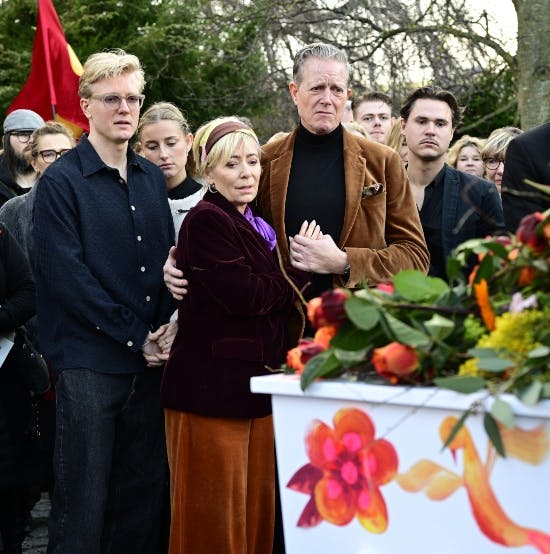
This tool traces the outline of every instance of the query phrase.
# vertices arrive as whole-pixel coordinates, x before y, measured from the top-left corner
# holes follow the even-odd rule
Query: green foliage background
[[[465,133],[485,138],[496,127],[519,124],[517,100],[518,82],[515,58],[504,51],[485,29],[479,35],[480,21],[468,19],[462,0],[433,0],[431,9],[418,15],[413,6],[398,0],[384,0],[378,4],[346,3],[344,7],[322,0],[147,0],[53,0],[68,41],[82,63],[91,53],[110,48],[121,48],[137,55],[144,65],[147,80],[145,108],[155,101],[172,101],[184,111],[193,130],[205,121],[217,116],[233,114],[250,118],[262,141],[276,132],[290,130],[296,122],[296,113],[287,89],[292,55],[301,44],[322,40],[333,43],[346,51],[354,67],[352,89],[357,94],[366,89],[384,89],[394,100],[395,112],[411,88],[424,84],[410,76],[402,63],[430,68],[432,81],[453,91],[467,107],[462,127],[455,132],[455,139]],[[0,119],[28,77],[35,31],[37,0],[0,0]],[[455,52],[458,46],[465,49],[460,56]]]
[[[121,48],[138,56],[146,71],[145,107],[156,101],[172,101],[185,112],[193,129],[213,116],[234,114],[251,118],[257,125],[265,117],[269,106],[265,99],[270,95],[266,65],[259,41],[260,23],[257,19],[247,17],[247,7],[238,10],[234,25],[227,25],[232,17],[231,13],[216,14],[212,9],[212,3],[201,0],[188,0],[181,2],[170,0],[103,0],[91,2],[87,0],[56,0],[54,4],[67,39],[82,63],[91,53],[110,48]],[[0,6],[0,113],[4,114],[28,76],[36,23],[36,0],[5,0]]]

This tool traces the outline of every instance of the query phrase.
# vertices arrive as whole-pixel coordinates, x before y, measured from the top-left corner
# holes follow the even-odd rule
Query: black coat
[[[9,485],[23,479],[26,465],[26,439],[25,434],[29,422],[30,410],[30,399],[17,367],[11,367],[9,360],[0,367],[0,486]],[[4,226],[0,223],[0,333],[7,333],[22,325],[35,313],[35,293],[34,284],[29,265],[20,247]]]
[[[548,196],[525,183],[525,179],[544,185],[550,185],[550,121],[521,134],[509,143],[507,150],[502,185],[502,198],[507,231],[515,232],[521,220],[524,216],[537,211],[544,211],[550,207],[550,200]]]

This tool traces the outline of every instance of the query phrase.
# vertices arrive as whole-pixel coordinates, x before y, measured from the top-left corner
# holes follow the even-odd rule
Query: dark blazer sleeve
[[[0,332],[9,332],[23,324],[35,314],[35,288],[30,266],[20,246],[3,225],[0,225],[0,254],[2,261],[2,269],[5,274],[6,289],[0,311]]]
[[[244,219],[242,225],[221,210],[209,209],[200,209],[192,212],[187,216],[179,236],[178,245],[177,265],[190,275],[191,285],[195,279],[227,313],[239,315],[262,315],[279,310],[288,309],[295,297],[295,292],[274,261],[272,252],[256,244],[264,239],[254,236],[255,232]],[[306,274],[291,272],[299,288],[307,279]]]
[[[550,184],[550,182],[545,182],[546,177],[541,175],[534,163],[532,151],[524,146],[524,140],[513,139],[509,144],[506,151],[506,162],[504,168],[502,187],[502,198],[506,228],[510,232],[514,233],[517,229],[522,218],[526,215],[549,208],[550,204],[546,198],[534,188],[525,183],[525,178],[541,184]],[[550,163],[550,153],[546,157],[546,164]],[[550,152],[550,144],[546,144],[546,149]],[[550,141],[550,127],[547,134]]]

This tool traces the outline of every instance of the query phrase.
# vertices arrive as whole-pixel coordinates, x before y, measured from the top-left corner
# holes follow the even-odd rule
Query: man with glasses
[[[33,185],[35,181],[35,172],[27,157],[26,152],[32,132],[45,123],[42,117],[33,111],[25,109],[19,109],[10,113],[6,118],[3,125],[3,137],[2,141],[3,153],[0,159],[0,205],[7,201],[8,199],[27,192]]]
[[[430,275],[446,279],[446,262],[452,250],[465,240],[499,234],[505,230],[501,200],[495,185],[477,177],[457,170],[445,163],[445,157],[456,128],[460,122],[462,110],[453,94],[436,86],[426,86],[412,92],[401,107],[402,131],[409,149],[407,170],[430,254]]]
[[[39,341],[56,377],[57,413],[54,464],[55,483],[50,522],[48,552],[52,554],[95,553],[164,552],[168,495],[168,475],[159,391],[163,359],[155,332],[167,322],[175,307],[162,281],[162,268],[166,253],[175,240],[163,173],[153,164],[135,154],[127,143],[135,133],[143,100],[144,75],[138,58],[119,50],[93,54],[84,65],[79,86],[82,110],[89,120],[90,134],[82,137],[74,149],[58,158],[40,178],[35,197],[33,233],[35,245],[38,324]]]

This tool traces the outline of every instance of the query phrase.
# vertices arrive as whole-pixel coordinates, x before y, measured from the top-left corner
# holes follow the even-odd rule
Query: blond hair
[[[405,138],[401,131],[401,126],[402,118],[398,117],[394,123],[393,123],[389,133],[385,140],[385,144],[394,150],[399,153],[402,146],[405,141]]]
[[[138,123],[137,132],[138,138],[141,139],[141,132],[145,126],[167,120],[169,121],[173,121],[180,127],[185,135],[189,134],[191,131],[188,123],[185,117],[179,108],[173,104],[168,102],[159,102],[150,106],[142,115]]]
[[[462,149],[468,146],[472,146],[481,154],[485,144],[485,140],[480,138],[474,137],[467,135],[463,135],[461,138],[457,139],[447,153],[446,160],[447,164],[451,166],[456,168],[459,156]]]
[[[260,157],[261,149],[257,139],[252,135],[238,130],[226,134],[215,143],[207,154],[202,156],[205,144],[213,129],[225,123],[232,122],[242,123],[242,120],[234,116],[217,118],[201,126],[196,133],[192,149],[194,162],[193,175],[200,179],[204,178],[206,172],[219,164],[223,164],[227,163],[236,150],[244,143],[248,141],[256,147]]]
[[[97,53],[90,55],[84,64],[83,68],[83,72],[79,80],[79,94],[81,98],[90,98],[92,94],[91,86],[98,81],[107,78],[116,77],[126,73],[137,73],[138,81],[139,94],[143,91],[145,84],[144,72],[142,68],[139,60],[135,55],[129,54],[120,49],[114,49]]]
[[[511,126],[505,126],[507,127],[498,128],[492,131],[487,140],[481,152],[482,158],[500,156],[504,159],[508,145],[514,138],[523,133],[521,129]]]

